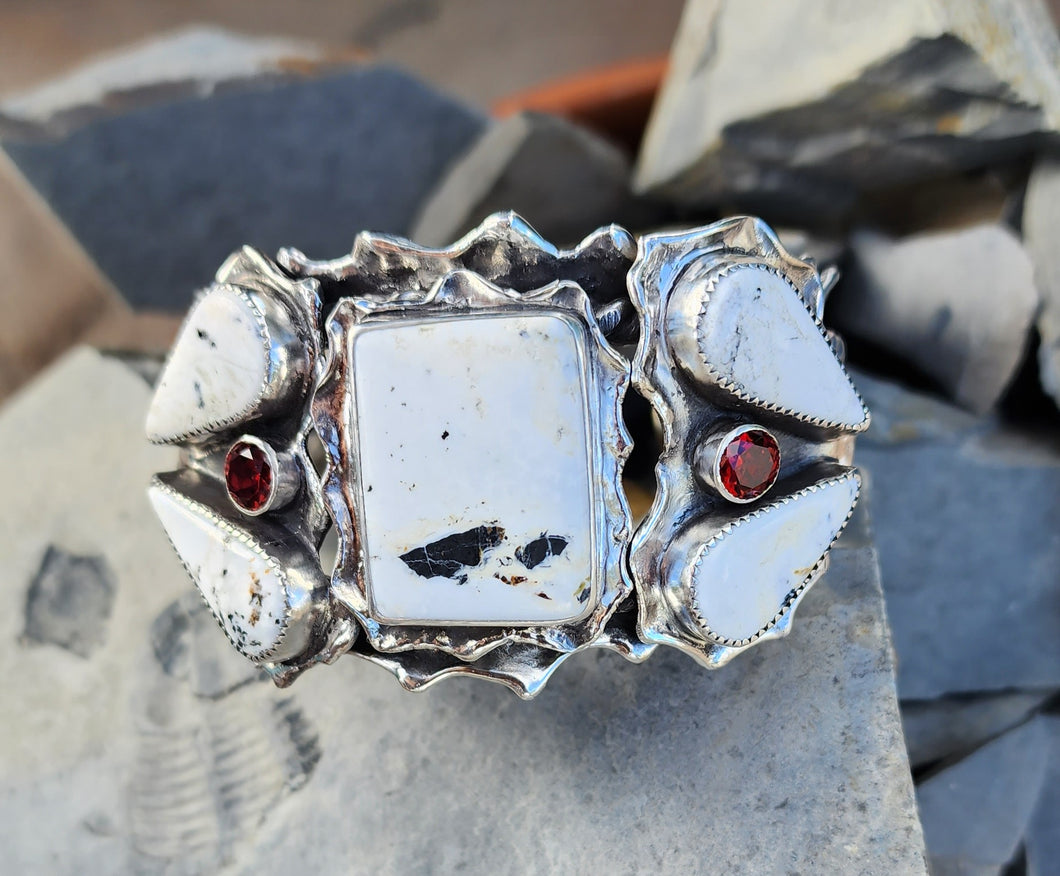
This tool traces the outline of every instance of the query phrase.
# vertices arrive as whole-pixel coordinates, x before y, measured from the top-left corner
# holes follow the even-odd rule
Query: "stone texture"
[[[29,587],[26,599],[26,624],[24,634],[25,640],[57,645],[86,658],[105,640],[106,626],[113,605],[114,585],[113,575],[104,557],[96,555],[77,555],[50,544],[44,554],[40,568]]]
[[[1025,836],[1027,864],[1026,876],[1049,876],[1055,872],[1060,858],[1060,791],[1060,716],[1052,714],[1041,718],[1050,739],[1050,746],[1041,795],[1037,803]]]
[[[0,664],[4,669],[3,753],[0,757],[0,846],[4,851],[4,868],[14,872],[113,872],[123,868],[115,862],[125,847],[114,834],[124,804],[121,783],[136,709],[144,707],[134,669],[147,655],[144,625],[189,585],[182,573],[158,562],[170,548],[159,526],[152,525],[144,487],[152,471],[174,465],[177,453],[147,445],[141,431],[150,388],[124,365],[79,348],[6,403],[0,414],[0,455],[4,460],[5,490],[0,509],[0,587],[9,610],[0,617]],[[50,546],[106,564],[112,588],[107,611],[98,602],[82,619],[92,643],[84,657],[65,647],[20,636],[26,628],[32,629],[39,612],[27,598]]]
[[[353,857],[370,873],[468,872],[475,873],[582,872],[605,865],[614,873],[781,872],[924,873],[919,834],[895,717],[872,549],[856,536],[835,551],[832,569],[802,606],[800,623],[784,643],[771,644],[711,675],[677,653],[661,652],[639,668],[606,653],[575,656],[529,708],[493,686],[449,682],[414,699],[397,694],[391,681],[369,667],[348,660],[330,672],[313,672],[299,682],[308,720],[319,730],[324,752],[309,793],[293,796],[259,835],[237,870],[319,868]],[[285,837],[296,823],[303,841],[296,847]],[[349,691],[358,691],[360,707],[351,713]]]
[[[899,669],[899,693],[903,699],[928,700],[947,694],[1028,689],[1051,690],[1060,687],[1060,605],[1055,596],[1060,569],[1060,451],[1056,434],[1019,431],[990,419],[980,419],[944,403],[859,373],[854,378],[873,414],[873,427],[859,439],[855,461],[871,475],[876,535]]]
[[[522,113],[493,124],[464,155],[451,166],[424,205],[412,229],[411,237],[423,246],[446,246],[477,225],[487,214],[512,209],[530,222],[545,238],[557,244],[574,244],[599,226],[624,220],[629,206],[629,163],[622,151],[594,133],[562,119],[537,113]]]
[[[271,346],[283,342],[270,338],[272,328],[258,303],[241,291],[224,286],[213,288],[199,299],[189,314],[169,356],[157,390],[148,409],[146,431],[151,441],[172,442],[250,419],[259,410],[262,397],[268,387],[273,356]]]
[[[1034,265],[1035,276],[1042,303],[1037,323],[1041,341],[1038,358],[1042,386],[1060,406],[1060,248],[1056,245],[1060,232],[1060,159],[1042,159],[1035,167],[1029,180],[1024,203],[1023,224],[1024,240]]]
[[[52,128],[64,128],[74,116],[98,114],[107,103],[127,101],[137,92],[166,90],[173,96],[192,94],[207,95],[222,83],[270,74],[280,75],[297,64],[311,65],[323,59],[323,51],[311,42],[279,38],[242,36],[220,28],[191,26],[89,61],[71,72],[36,87],[0,100],[0,115],[7,123],[45,124]]]
[[[1015,855],[1042,788],[1050,741],[1043,719],[1037,718],[1000,737],[951,767],[936,774],[918,786],[917,797],[933,874],[1000,874]]]
[[[786,606],[792,592],[802,587],[811,571],[839,534],[852,511],[859,494],[860,482],[852,472],[823,480],[799,492],[759,504],[747,514],[733,521],[731,527],[718,532],[702,547],[695,551],[687,564],[695,617],[714,634],[733,641],[749,640],[770,625]]]
[[[947,758],[954,758],[968,753],[993,737],[1023,722],[1049,698],[1049,693],[1015,691],[993,694],[952,697],[929,701],[903,701],[901,705],[903,727],[911,764],[914,769]]]
[[[674,46],[670,71],[653,113],[636,171],[635,188],[698,206],[731,205],[775,219],[811,212],[818,220],[846,212],[862,192],[892,187],[1004,160],[1029,151],[1060,127],[1060,42],[1044,7],[1036,0],[896,0],[883,7],[867,0],[726,3],[721,0],[694,0],[687,5]]]
[[[1017,237],[1004,227],[983,225],[957,231],[915,235],[896,241],[867,230],[853,234],[850,270],[830,304],[829,317],[848,337],[868,340],[906,360],[935,382],[954,400],[973,411],[986,412],[996,403],[1019,367],[1039,303],[1031,262]]]
[[[353,235],[364,228],[406,234],[421,203],[449,163],[475,141],[486,125],[483,114],[440,94],[403,73],[379,67],[321,67],[307,76],[266,71],[256,78],[210,82],[211,96],[203,97],[193,88],[147,87],[150,70],[138,77],[137,99],[114,110],[106,104],[68,115],[56,131],[50,122],[0,120],[0,144],[132,306],[180,312],[187,308],[194,290],[208,282],[225,257],[246,242],[272,253],[284,244],[333,255],[348,251]],[[172,83],[168,51],[155,53],[161,83]],[[85,89],[78,84],[69,97],[74,102],[84,98]],[[59,97],[47,101],[54,118]]]
[[[673,298],[681,301],[668,304],[667,319],[676,358],[690,376],[708,385],[712,384],[742,400],[765,409],[852,432],[865,428],[867,416],[863,404],[821,325],[791,281],[765,266],[744,264],[713,279],[709,296],[703,296],[703,278],[689,271],[675,289]]]
[[[800,622],[785,641],[767,644],[716,674],[705,672],[677,653],[660,653],[640,667],[599,651],[575,656],[532,705],[500,688],[471,681],[447,682],[420,695],[405,694],[387,673],[352,657],[310,672],[289,691],[278,692],[233,651],[208,614],[148,511],[143,490],[150,471],[173,464],[172,451],[149,447],[139,436],[149,390],[140,376],[118,362],[81,351],[16,399],[0,416],[0,449],[12,463],[16,499],[0,508],[1,583],[17,605],[36,570],[43,546],[62,532],[77,550],[104,552],[119,581],[105,643],[84,660],[61,648],[18,644],[22,618],[9,615],[0,653],[6,674],[5,703],[20,720],[5,722],[0,758],[0,846],[12,871],[65,873],[341,870],[387,873],[464,871],[469,873],[578,872],[606,864],[615,873],[703,871],[925,873],[923,850],[897,710],[892,663],[875,558],[863,517],[857,517],[833,553],[832,568],[800,607]],[[69,452],[86,498],[74,507],[65,492],[41,490],[39,457],[60,446]],[[77,421],[76,441],[53,425]]]

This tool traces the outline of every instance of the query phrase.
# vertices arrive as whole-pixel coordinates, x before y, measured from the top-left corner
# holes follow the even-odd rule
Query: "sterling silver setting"
[[[630,558],[639,604],[638,634],[644,641],[677,647],[708,668],[718,668],[755,643],[787,635],[798,602],[825,569],[827,553],[852,512],[857,490],[822,544],[807,543],[805,560],[795,566],[766,570],[777,582],[774,602],[759,616],[760,623],[737,636],[719,634],[716,621],[697,600],[695,571],[726,580],[734,594],[748,594],[746,601],[763,601],[758,575],[733,576],[733,565],[707,571],[703,564],[712,547],[732,532],[752,533],[768,513],[733,506],[713,489],[705,489],[697,468],[698,445],[705,444],[709,458],[717,423],[768,424],[782,451],[780,473],[768,496],[755,504],[782,509],[847,476],[860,484],[852,468],[853,434],[868,427],[868,411],[852,386],[821,320],[825,291],[813,264],[787,254],[772,231],[759,220],[739,217],[691,232],[649,235],[641,239],[637,259],[630,272],[630,290],[641,321],[640,340],[632,366],[634,387],[651,402],[663,427],[663,450],[656,468],[657,489],[654,504],[635,534]],[[720,298],[721,283],[743,271],[753,280],[741,298]],[[802,328],[793,356],[783,356],[777,342]],[[840,391],[838,398],[818,398],[817,389],[827,377]],[[768,539],[745,547],[771,557],[775,552]],[[717,352],[709,346],[714,339],[722,342]],[[784,317],[800,322],[789,326]]]
[[[428,249],[392,236],[361,233],[348,256],[321,262],[287,248],[274,261],[247,247],[230,258],[193,307],[163,372],[148,417],[149,438],[181,447],[180,469],[156,476],[149,495],[180,558],[230,641],[283,687],[312,665],[352,653],[386,668],[410,691],[459,674],[503,684],[525,699],[537,694],[557,667],[578,651],[602,646],[640,663],[660,645],[677,647],[712,669],[758,642],[786,634],[798,603],[827,566],[827,554],[852,512],[861,480],[851,466],[854,438],[869,419],[843,368],[841,343],[821,323],[826,287],[812,262],[788,255],[764,223],[744,217],[693,230],[635,238],[616,225],[599,229],[571,250],[557,249],[511,213],[495,215],[448,249]],[[632,442],[623,414],[623,400],[634,390],[649,401],[662,428],[653,507],[635,529],[621,481]],[[741,500],[718,489],[720,447],[747,428],[767,432],[780,448],[780,473],[760,494]],[[224,457],[239,440],[260,449],[272,473],[270,492],[253,511],[239,507],[226,486]],[[339,554],[333,565],[320,552],[333,526]]]

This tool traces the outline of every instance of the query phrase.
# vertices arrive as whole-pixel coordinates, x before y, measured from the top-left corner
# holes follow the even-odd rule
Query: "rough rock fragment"
[[[1060,128],[1060,42],[1044,5],[1034,0],[899,0],[882,5],[864,0],[800,0],[783,4],[694,0],[687,5],[675,44],[669,73],[651,119],[635,177],[635,187],[700,207],[734,203],[744,210],[771,215],[833,217],[846,211],[861,193],[948,174],[1026,153]]]
[[[560,118],[536,113],[523,113],[493,124],[447,172],[422,209],[410,235],[420,245],[441,246],[459,238],[492,212],[512,209],[528,220],[544,237],[558,244],[574,243],[599,226],[623,220],[629,200],[629,162],[621,150],[594,133]]]
[[[933,874],[1000,874],[1015,855],[1042,788],[1050,741],[1043,719],[1036,718],[988,744],[954,765],[934,775],[918,787],[917,796],[924,834]]]
[[[994,694],[974,695],[926,701],[903,701],[902,706],[903,727],[911,764],[915,768],[943,759],[967,753],[991,738],[1023,722],[1050,697],[1048,693],[1031,691],[1012,691]]]
[[[962,406],[981,413],[993,407],[1017,371],[1038,306],[1038,297],[1030,259],[1016,236],[1001,226],[983,225],[957,231],[915,235],[895,241],[869,230],[853,234],[851,268],[830,302],[829,317],[851,339],[867,339],[909,362],[934,381]]]
[[[873,426],[858,440],[856,463],[871,476],[874,524],[899,669],[899,693],[903,700],[932,700],[945,694],[1060,689],[1060,605],[1055,594],[1060,575],[1060,450],[1054,436],[1020,431],[858,372],[853,376],[873,414]]]
[[[1027,876],[1051,876],[1060,860],[1060,717],[1052,714],[1042,718],[1051,741],[1042,790],[1025,837],[1027,865]]]
[[[167,36],[147,49],[135,47],[85,71],[26,98],[11,99],[0,112],[0,145],[133,307],[181,312],[228,254],[249,241],[268,253],[289,244],[320,252],[342,252],[360,229],[406,234],[418,209],[444,169],[476,139],[487,123],[483,114],[396,70],[369,66],[342,66],[300,55],[298,65],[281,63],[287,43],[208,34]],[[134,86],[115,101],[111,95],[123,76]],[[195,46],[201,48],[203,71],[195,72]]]
[[[1042,386],[1060,406],[1060,159],[1042,159],[1035,167],[1028,182],[1023,215],[1023,231],[1025,243],[1031,257],[1042,304],[1037,324],[1041,340],[1038,357]]]

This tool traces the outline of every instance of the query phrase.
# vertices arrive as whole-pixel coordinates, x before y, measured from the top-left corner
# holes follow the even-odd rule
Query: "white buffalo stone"
[[[694,373],[706,371],[718,384],[745,399],[753,399],[767,408],[847,429],[862,429],[869,415],[833,349],[791,282],[765,267],[751,266],[729,270],[716,280],[712,290],[702,292],[705,300],[697,325],[693,327],[671,321],[669,331],[678,350],[692,345],[680,335],[694,333],[698,362],[688,363],[689,355],[682,356],[687,368]]]
[[[392,622],[545,623],[571,620],[590,610],[595,583],[591,473],[593,458],[588,421],[587,377],[583,364],[583,333],[570,321],[555,314],[492,318],[464,318],[367,328],[353,340],[353,357],[368,584],[375,617]],[[480,555],[445,563],[444,538],[477,531],[484,543]],[[549,534],[562,538],[564,547],[538,563],[524,562],[526,545]],[[464,549],[476,553],[473,534]]]
[[[852,472],[835,480],[827,481],[751,513],[738,521],[707,544],[697,557],[692,575],[693,603],[696,612],[713,634],[724,639],[739,641],[749,639],[765,628],[782,609],[790,593],[803,584],[847,520],[857,498],[859,485],[856,475]]]
[[[174,547],[220,624],[234,644],[250,658],[258,660],[266,658],[280,645],[286,631],[288,605],[284,574],[261,548],[222,523],[205,507],[185,499],[166,487],[155,485],[149,491],[151,503]]]
[[[225,287],[215,287],[198,301],[189,315],[171,353],[148,412],[146,428],[150,440],[159,442],[174,441],[233,422],[251,413],[263,393],[269,374],[270,356],[267,329],[263,317],[244,293]]]

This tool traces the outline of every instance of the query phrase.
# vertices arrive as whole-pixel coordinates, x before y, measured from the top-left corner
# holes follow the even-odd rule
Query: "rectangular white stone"
[[[557,312],[518,315],[495,314],[436,318],[414,322],[363,324],[351,337],[362,515],[359,523],[367,557],[367,585],[373,616],[380,621],[409,624],[549,624],[574,620],[590,611],[598,591],[595,576],[592,427],[588,403],[585,333],[579,323]]]

